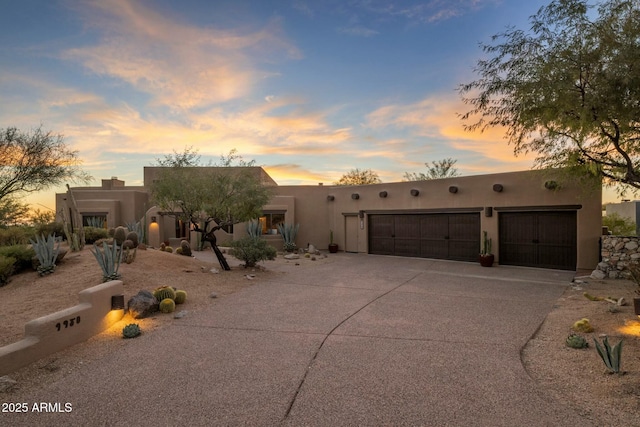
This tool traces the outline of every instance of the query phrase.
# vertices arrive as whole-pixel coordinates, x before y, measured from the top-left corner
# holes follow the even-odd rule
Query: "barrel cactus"
[[[176,305],[173,299],[167,298],[162,300],[159,304],[159,308],[161,312],[166,313],[170,313],[174,311],[175,311],[175,307]]]
[[[582,319],[574,323],[572,328],[577,332],[585,333],[589,333],[594,331],[594,329],[590,323],[589,319],[585,318]]]
[[[186,300],[187,295],[185,291],[183,290],[176,290],[175,293],[175,298],[174,300],[176,304],[183,304]]]
[[[130,240],[133,244],[134,246],[132,247],[136,248],[138,246],[139,242],[139,237],[137,232],[135,231],[129,231],[126,235],[126,239],[124,240]]]
[[[175,300],[176,296],[175,290],[172,287],[168,286],[162,286],[157,288],[156,288],[153,293],[154,297],[159,301],[161,301],[165,299],[168,299]]]
[[[124,338],[134,338],[141,334],[141,330],[138,324],[127,324],[123,329],[122,333]]]
[[[118,246],[122,246],[125,240],[126,240],[127,230],[125,227],[120,226],[115,229],[114,234],[114,240]]]
[[[566,345],[571,348],[580,349],[588,347],[588,343],[585,338],[579,335],[575,334],[570,334],[566,339]]]
[[[185,240],[181,240],[180,246],[181,250],[181,254],[186,256],[190,256],[193,254],[192,253],[189,241]]]

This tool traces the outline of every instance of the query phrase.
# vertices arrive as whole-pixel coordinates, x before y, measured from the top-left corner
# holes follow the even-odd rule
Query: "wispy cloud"
[[[89,29],[98,31],[100,38],[98,44],[68,49],[63,54],[63,58],[78,61],[95,74],[110,77],[129,84],[136,90],[150,94],[156,104],[183,108],[200,107],[239,98],[246,95],[268,72],[260,69],[259,64],[275,55],[284,55],[290,58],[300,58],[300,51],[284,37],[280,22],[274,18],[264,28],[246,31],[195,27],[161,14],[141,1],[125,0],[99,0],[79,3],[78,10]]]
[[[387,17],[403,19],[411,23],[429,23],[441,21],[466,14],[480,9],[490,4],[495,4],[502,0],[433,0],[416,2],[377,0],[361,0],[353,3],[354,7],[381,17]]]

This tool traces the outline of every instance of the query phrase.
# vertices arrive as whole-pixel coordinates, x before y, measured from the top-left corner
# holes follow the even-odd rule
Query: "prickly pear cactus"
[[[159,307],[160,311],[164,313],[170,313],[174,311],[175,311],[175,307],[176,305],[173,299],[167,298],[165,299],[164,299],[160,302]]]
[[[175,298],[174,300],[176,304],[183,304],[186,300],[187,295],[185,291],[183,290],[179,290],[175,291]]]
[[[588,347],[588,343],[585,338],[579,335],[575,334],[572,334],[567,337],[566,341],[566,345],[571,348],[580,349]]]
[[[161,301],[168,298],[168,299],[175,300],[176,296],[176,294],[173,288],[169,286],[163,286],[155,289],[153,293],[154,297],[159,301]]]
[[[141,334],[141,330],[138,324],[127,324],[123,329],[122,333],[124,338],[134,338]]]

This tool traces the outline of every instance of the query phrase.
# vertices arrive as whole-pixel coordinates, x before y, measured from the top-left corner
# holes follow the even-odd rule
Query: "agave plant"
[[[594,338],[596,349],[599,355],[603,361],[610,373],[619,373],[621,364],[621,353],[623,340],[620,340],[617,344],[612,347],[609,345],[607,336],[602,341],[603,346]]]
[[[30,239],[30,242],[39,262],[37,269],[40,276],[43,276],[54,272],[56,267],[55,263],[58,255],[60,242],[55,238],[53,234],[46,237],[43,235],[36,235],[36,240],[34,241]]]
[[[91,250],[102,270],[103,274],[103,282],[120,279],[121,276],[118,272],[122,257],[122,250],[115,243],[110,246],[104,241],[102,244],[102,250],[100,250],[99,246],[94,243],[94,250]]]
[[[246,228],[248,235],[252,238],[259,238],[262,234],[262,225],[259,220],[253,220],[246,223]]]
[[[295,238],[297,234],[299,228],[299,224],[278,224],[277,227],[279,231],[283,238],[284,244],[284,250],[288,252],[292,252],[296,249]]]

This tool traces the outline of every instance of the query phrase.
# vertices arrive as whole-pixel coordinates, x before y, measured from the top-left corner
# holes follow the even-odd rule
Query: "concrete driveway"
[[[520,361],[520,351],[544,319],[573,277],[573,273],[508,267],[482,268],[476,264],[355,254],[337,254],[323,262],[304,268],[287,265],[288,273],[276,280],[260,283],[216,302],[213,306],[176,321],[171,326],[128,342],[125,350],[101,360],[88,361],[82,369],[31,396],[30,402],[72,402],[71,413],[1,415],[0,424],[8,425],[147,426],[202,426],[227,425],[276,426],[402,425],[455,426],[590,426],[566,405],[545,395],[528,376]]]

